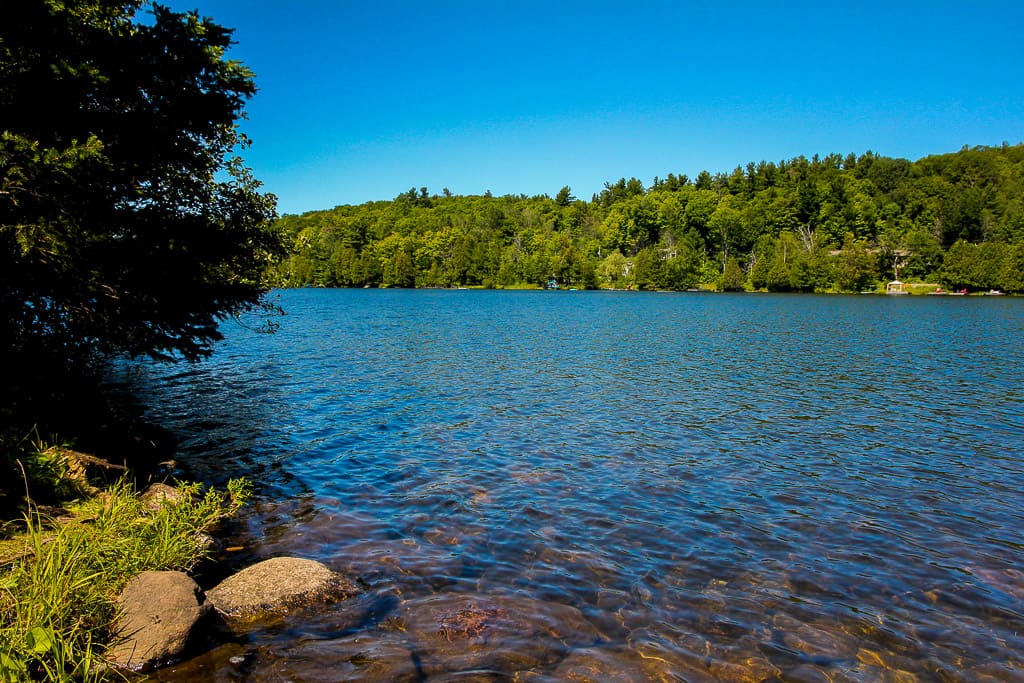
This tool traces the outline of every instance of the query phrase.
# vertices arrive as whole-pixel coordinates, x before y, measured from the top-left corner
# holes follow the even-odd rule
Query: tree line
[[[279,286],[375,287],[542,286],[552,281],[560,286],[683,290],[697,287],[731,290],[850,292],[872,290],[893,279],[937,283],[955,289],[1024,291],[1024,144],[997,147],[974,147],[912,161],[866,153],[751,163],[727,173],[656,177],[649,187],[635,177],[608,183],[588,201],[574,197],[568,186],[550,195],[460,196],[413,188],[392,199],[280,217],[275,225],[291,253],[272,269]]]

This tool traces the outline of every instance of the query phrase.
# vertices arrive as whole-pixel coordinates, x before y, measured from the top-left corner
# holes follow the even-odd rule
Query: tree
[[[767,236],[762,237],[755,249],[756,259],[751,275],[751,282],[754,287],[764,287],[771,291],[813,291],[822,285],[823,276],[818,254],[812,241],[809,247],[803,238],[791,232],[783,232],[773,241]]]
[[[634,281],[638,289],[647,290],[655,290],[664,288],[665,270],[665,263],[661,258],[657,247],[652,246],[641,249],[636,255],[633,275]]]
[[[724,267],[722,275],[719,282],[719,288],[723,291],[743,291],[746,276],[738,260],[734,257],[729,257]]]
[[[626,258],[617,250],[610,253],[600,264],[598,268],[599,277],[608,285],[614,288],[623,285],[630,272],[630,265]]]
[[[857,292],[873,288],[878,275],[877,259],[874,254],[870,252],[865,241],[857,238],[852,232],[848,232],[845,236],[842,248],[838,256],[835,266],[834,280],[836,289],[843,292]]]
[[[977,246],[961,240],[953,244],[946,254],[943,265],[939,274],[942,283],[953,289],[966,288],[974,284]]]
[[[905,249],[909,252],[904,266],[901,271],[903,275],[909,277],[930,278],[940,268],[942,263],[943,253],[940,242],[934,235],[919,229],[913,229],[907,233],[904,239]]]
[[[575,199],[569,186],[563,186],[556,195],[555,201],[559,206],[564,207],[569,206]]]
[[[227,56],[232,31],[194,13],[180,14],[142,0],[3,0],[0,27],[0,285],[0,343],[5,360],[44,350],[70,364],[101,354],[202,357],[219,337],[218,320],[261,306],[269,264],[281,254],[281,241],[269,225],[275,214],[275,197],[259,192],[260,184],[235,154],[248,143],[236,126],[246,100],[256,92],[252,72]],[[153,12],[151,18],[138,18],[143,7]]]
[[[639,195],[620,202],[610,210],[602,226],[605,238],[605,246],[610,249],[617,249],[629,255],[634,255],[657,240],[659,229],[657,205],[650,197]]]
[[[1024,292],[1024,243],[1007,247],[1007,248],[1000,275],[1000,282],[1002,287],[1006,290],[1010,292],[1020,293]]]
[[[711,215],[708,221],[709,236],[708,241],[712,244],[716,245],[721,254],[721,262],[724,268],[729,256],[729,246],[742,231],[742,213],[734,207],[734,197],[726,196],[719,204]]]
[[[719,198],[716,192],[709,189],[700,189],[687,193],[687,202],[683,213],[686,229],[693,231],[706,241],[710,241],[709,225],[711,217],[718,206]]]
[[[890,193],[909,178],[911,166],[910,162],[904,159],[893,159],[886,157],[882,157],[873,160],[866,170],[866,176],[882,193]]]

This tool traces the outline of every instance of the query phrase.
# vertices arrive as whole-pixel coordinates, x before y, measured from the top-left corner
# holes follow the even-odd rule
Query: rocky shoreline
[[[198,635],[196,631],[218,620],[231,627],[317,602],[346,599],[355,595],[359,590],[351,581],[316,561],[292,557],[279,557],[262,561],[234,574],[204,593],[196,582],[184,572],[168,571],[146,571],[130,581],[117,599],[121,614],[116,629],[118,640],[108,653],[109,662],[116,667],[138,672],[147,672],[180,659]]]

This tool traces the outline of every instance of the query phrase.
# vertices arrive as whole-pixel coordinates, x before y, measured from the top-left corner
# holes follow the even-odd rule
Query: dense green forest
[[[281,217],[276,224],[292,253],[277,266],[276,282],[283,286],[391,287],[542,286],[553,280],[560,286],[683,290],[698,287],[732,290],[851,292],[876,289],[894,278],[974,291],[1024,292],[1024,145],[977,147],[911,161],[868,153],[751,163],[728,174],[700,173],[695,179],[670,174],[646,187],[636,178],[609,183],[588,201],[575,198],[567,186],[553,196],[454,196],[446,189],[439,195],[415,187],[393,199]]]

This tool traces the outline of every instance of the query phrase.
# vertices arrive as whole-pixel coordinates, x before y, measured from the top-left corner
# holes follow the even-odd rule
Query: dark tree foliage
[[[28,357],[72,365],[110,354],[203,357],[218,338],[217,321],[260,305],[267,267],[280,252],[280,240],[270,226],[275,214],[275,197],[260,192],[258,184],[234,153],[247,142],[235,127],[246,101],[255,91],[252,73],[226,56],[232,32],[194,13],[180,14],[142,0],[1,0],[0,7],[0,271],[0,351],[6,364]]]

